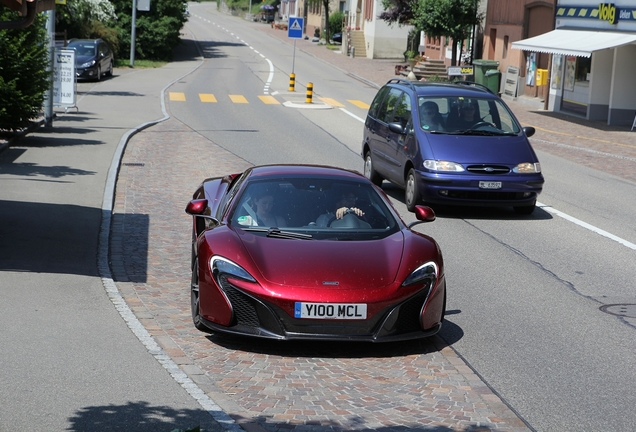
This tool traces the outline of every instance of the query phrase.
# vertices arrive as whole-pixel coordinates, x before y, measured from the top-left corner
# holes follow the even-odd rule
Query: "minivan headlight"
[[[465,171],[464,167],[457,163],[449,161],[425,160],[423,164],[425,168],[432,171],[453,172],[461,172]]]
[[[514,173],[527,174],[541,173],[541,168],[540,163],[532,163],[526,162],[528,163],[521,163],[514,167],[513,170]]]
[[[84,63],[80,65],[80,68],[88,68],[93,66],[96,62],[95,60],[91,60],[89,61]]]

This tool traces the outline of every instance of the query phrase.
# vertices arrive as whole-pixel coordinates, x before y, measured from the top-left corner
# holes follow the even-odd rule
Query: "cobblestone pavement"
[[[251,431],[403,430],[414,429],[441,431],[488,430],[525,431],[527,427],[453,350],[437,337],[417,342],[371,345],[359,343],[294,342],[286,343],[205,335],[195,330],[191,322],[189,301],[190,219],[184,212],[185,202],[203,178],[241,171],[250,165],[171,118],[139,133],[130,140],[123,158],[117,185],[111,239],[111,257],[113,276],[123,296],[136,315],[161,346],[193,381],[245,429]],[[531,105],[516,101],[509,103],[523,124],[538,127],[532,143],[538,148],[598,169],[606,169],[610,159],[612,173],[634,181],[635,135],[620,129],[535,110]],[[364,80],[380,84],[393,77],[394,62],[347,57],[307,41],[301,41],[298,47]],[[263,25],[261,30],[273,37],[286,38],[286,32]]]

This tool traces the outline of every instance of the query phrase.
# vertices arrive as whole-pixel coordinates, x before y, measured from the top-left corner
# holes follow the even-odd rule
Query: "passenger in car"
[[[251,206],[244,202],[243,207],[249,214],[238,218],[238,223],[245,226],[286,227],[287,223],[283,217],[275,214],[273,211],[274,207],[274,193],[268,188],[259,187],[253,192],[251,199]]]
[[[420,117],[421,125],[424,130],[431,131],[443,131],[445,130],[442,117],[439,112],[439,108],[436,102],[430,101],[426,101],[421,105],[420,110]]]

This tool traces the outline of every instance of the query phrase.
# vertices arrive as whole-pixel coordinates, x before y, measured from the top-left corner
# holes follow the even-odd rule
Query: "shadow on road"
[[[169,432],[176,429],[185,430],[198,426],[206,426],[211,423],[211,417],[205,411],[186,409],[179,410],[166,406],[153,406],[143,400],[139,402],[129,402],[124,405],[108,405],[84,407],[77,411],[73,417],[69,418],[70,426],[67,430],[76,431],[121,431],[130,432],[134,431],[145,432]],[[221,430],[220,426],[214,430]],[[206,431],[212,430],[205,428]]]

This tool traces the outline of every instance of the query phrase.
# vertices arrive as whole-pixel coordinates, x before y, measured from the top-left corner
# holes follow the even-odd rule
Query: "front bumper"
[[[542,190],[544,179],[541,174],[512,174],[481,176],[476,176],[469,173],[449,174],[432,173],[424,171],[416,171],[416,179],[422,200],[429,203],[452,205],[499,206],[521,206],[534,204]],[[479,187],[480,181],[491,182],[501,182],[501,189],[484,189]]]
[[[299,319],[292,317],[276,304],[262,300],[243,291],[224,280],[222,289],[233,310],[233,319],[228,327],[203,319],[202,323],[212,331],[281,340],[329,340],[352,341],[383,342],[416,339],[432,336],[441,329],[441,303],[445,289],[445,281],[443,277],[434,288],[427,287],[416,292],[408,298],[385,308],[368,319],[356,321],[348,320],[323,320]],[[422,329],[422,311],[429,309],[439,314],[439,319],[428,319],[425,321],[434,323],[430,328]],[[440,305],[430,306],[433,299],[428,299],[432,291],[435,295],[433,300]]]

